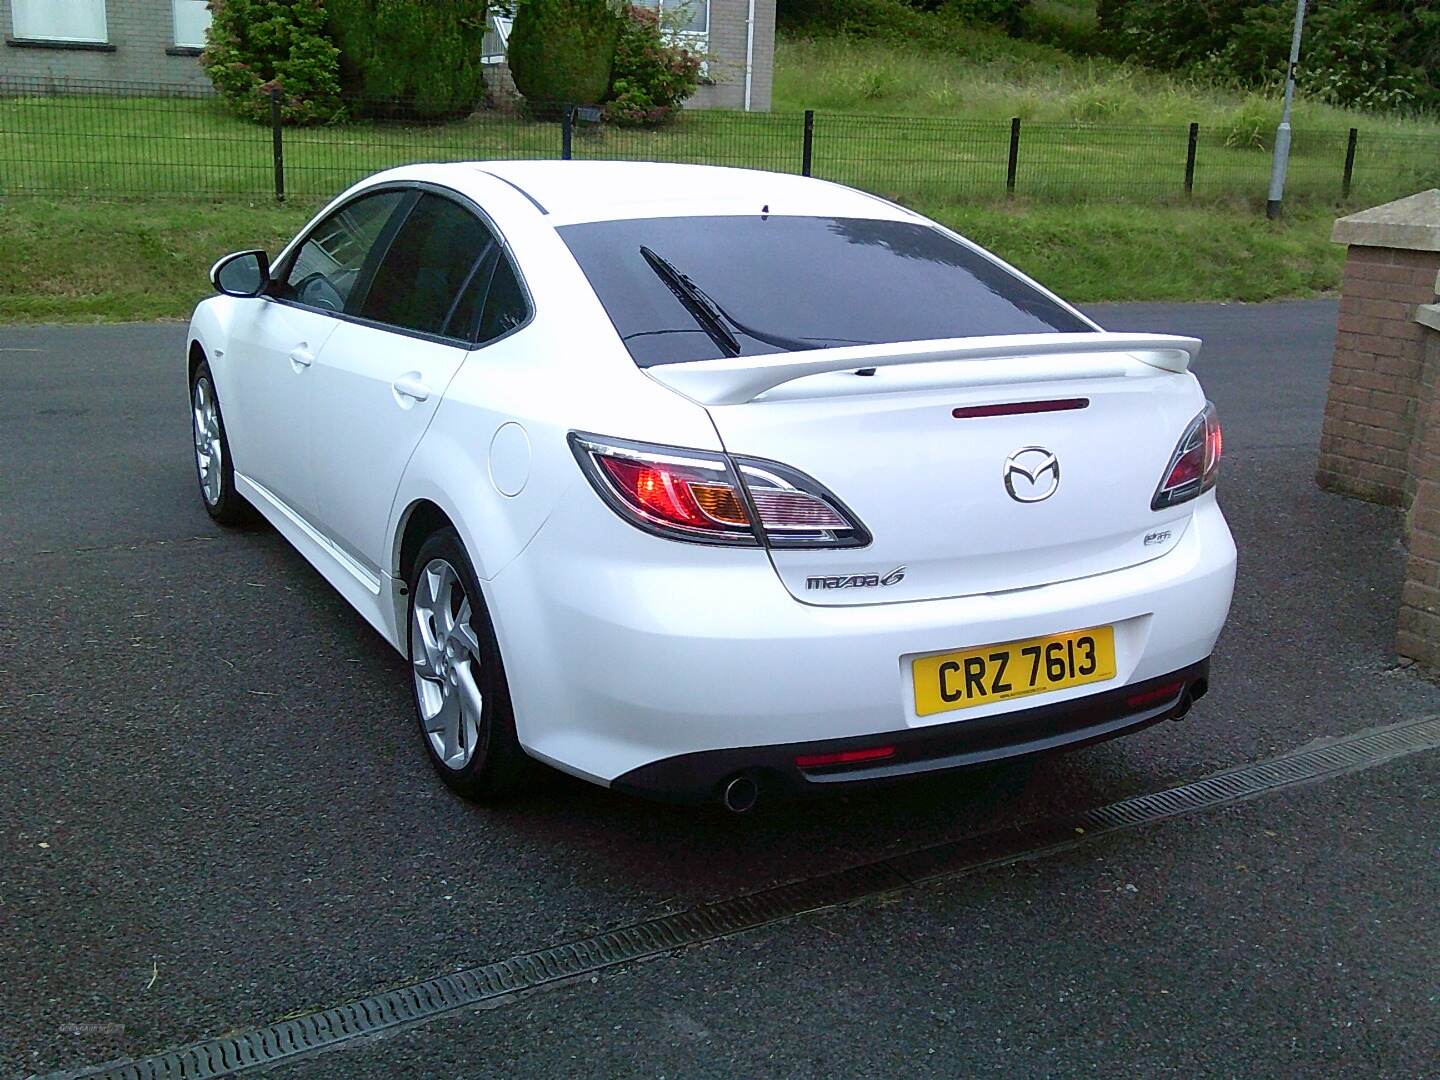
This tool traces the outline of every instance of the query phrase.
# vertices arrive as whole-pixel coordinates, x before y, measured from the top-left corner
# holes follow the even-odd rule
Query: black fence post
[[[1011,121],[1006,188],[1008,196],[1013,196],[1016,189],[1016,181],[1020,140],[1021,121],[1020,117],[1013,117]]]
[[[1188,142],[1184,186],[1186,197],[1193,195],[1194,178],[1199,127],[1198,122],[1191,122],[1189,126]]]
[[[1358,136],[1358,128],[1350,127],[1348,136],[1342,183],[1342,201],[1348,201],[1351,193],[1353,174],[1353,169],[1357,146]]]
[[[813,152],[814,110],[807,109],[804,113],[802,159],[802,175],[806,177],[812,176]]]
[[[278,202],[285,202],[285,183],[281,107],[281,91],[279,87],[272,87],[270,94],[270,118],[271,122],[275,197]]]
[[[562,145],[562,160],[572,160],[572,153],[574,106],[565,103],[562,107],[561,123]]]

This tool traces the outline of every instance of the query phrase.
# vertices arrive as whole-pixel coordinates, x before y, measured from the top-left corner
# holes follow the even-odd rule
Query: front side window
[[[1094,327],[991,259],[922,222],[754,214],[747,216],[680,217],[592,222],[560,227],[560,232],[638,366],[820,348],[988,335],[1090,331]]]
[[[207,33],[211,20],[211,14],[207,0],[173,0],[174,45],[181,48],[205,48],[207,41]]]
[[[499,244],[485,223],[473,213],[450,199],[426,192],[411,211],[379,265],[359,315],[407,330],[453,337],[466,337],[464,331],[452,326],[452,318],[480,274],[489,275]],[[474,318],[468,310],[459,319]]]
[[[105,44],[108,40],[105,0],[13,0],[12,17],[14,37],[25,39]]]
[[[299,248],[290,267],[281,290],[283,298],[326,311],[351,312],[360,292],[358,288],[367,266],[367,261],[395,211],[409,193],[392,190],[363,196],[348,203],[316,226]]]

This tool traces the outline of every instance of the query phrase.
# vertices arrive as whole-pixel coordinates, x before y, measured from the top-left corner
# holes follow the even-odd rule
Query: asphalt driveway
[[[1062,757],[824,802],[774,806],[747,820],[631,800],[557,776],[518,804],[488,811],[456,802],[430,774],[414,736],[403,663],[273,531],[222,532],[204,515],[193,487],[180,325],[0,329],[0,771],[0,1075],[21,1075],[139,1055],[335,1004],[384,988],[1005,825],[1016,827],[1166,787],[1312,743],[1440,712],[1440,687],[1395,666],[1390,645],[1402,563],[1397,514],[1320,493],[1312,480],[1335,317],[1333,300],[1263,305],[1128,305],[1094,309],[1107,328],[1196,333],[1208,342],[1197,368],[1226,425],[1221,497],[1242,554],[1234,611],[1213,663],[1212,692],[1188,719]],[[278,1071],[311,1075],[819,1075],[901,1073],[1433,1075],[1440,1051],[1438,755],[1417,756],[1037,860],[804,917],[291,1063]]]

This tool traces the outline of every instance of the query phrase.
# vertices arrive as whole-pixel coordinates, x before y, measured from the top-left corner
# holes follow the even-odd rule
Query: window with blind
[[[108,41],[105,0],[12,0],[12,20],[14,37],[21,39],[90,43],[104,43]]]
[[[206,36],[211,20],[211,15],[207,0],[173,0],[174,45],[180,48],[204,48],[206,44]]]

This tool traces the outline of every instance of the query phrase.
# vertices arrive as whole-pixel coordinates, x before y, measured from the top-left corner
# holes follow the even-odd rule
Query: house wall
[[[748,0],[711,0],[709,43],[708,83],[702,85],[688,103],[688,107],[738,109],[744,108],[744,80],[746,52]],[[755,16],[751,105],[752,111],[768,111],[771,105],[775,20],[775,0],[755,0]]]
[[[174,43],[173,8],[170,0],[106,0],[107,46],[19,47],[15,43],[11,0],[0,0],[0,27],[5,43],[0,49],[0,76],[65,79],[81,81],[123,81],[153,84],[192,86],[208,90],[210,84],[195,59],[197,50],[176,50]]]
[[[0,49],[0,76],[64,79],[89,82],[116,81],[209,88],[209,83],[196,61],[197,50],[175,48],[171,0],[106,0],[108,43],[103,46],[20,47],[15,42],[11,0],[0,0],[0,30],[6,43]],[[691,108],[743,109],[748,0],[711,0],[708,77],[687,104]],[[768,111],[772,100],[775,0],[755,0],[755,17],[751,101],[753,111]],[[506,73],[496,72],[495,88],[502,97],[511,89]]]

